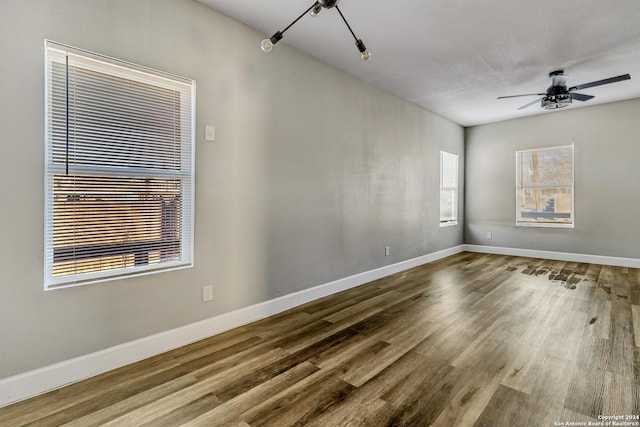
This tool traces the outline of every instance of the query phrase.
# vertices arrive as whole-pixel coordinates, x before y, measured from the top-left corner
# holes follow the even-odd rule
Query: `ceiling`
[[[324,9],[318,17],[305,16],[286,32],[282,41],[389,92],[464,126],[470,126],[530,115],[554,113],[543,111],[538,104],[518,112],[517,108],[535,99],[531,97],[497,100],[497,96],[543,92],[550,84],[548,73],[557,69],[564,69],[570,86],[628,73],[632,80],[581,90],[596,97],[588,102],[574,101],[572,108],[640,97],[640,1],[636,0],[483,0],[436,1],[432,0],[343,0],[338,4],[357,36],[363,40],[372,53],[371,62],[362,61],[353,39],[335,9]],[[281,30],[312,4],[314,0],[196,0],[270,36],[277,30]],[[256,55],[264,55],[259,46],[262,36],[256,39]]]

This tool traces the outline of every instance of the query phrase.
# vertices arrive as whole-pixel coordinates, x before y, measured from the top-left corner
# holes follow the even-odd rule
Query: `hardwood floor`
[[[568,422],[596,422],[601,415],[640,416],[640,269],[469,253],[463,253],[303,305],[275,316],[17,404],[0,409],[0,426],[215,426],[335,426],[346,425],[387,426],[558,426]]]

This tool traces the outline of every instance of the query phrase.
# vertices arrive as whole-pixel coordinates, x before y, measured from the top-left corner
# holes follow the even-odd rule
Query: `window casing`
[[[443,226],[457,224],[458,216],[458,155],[444,151],[440,151],[440,225]]]
[[[574,145],[526,150],[517,150],[516,155],[516,189],[516,225],[521,226],[562,227],[570,228],[574,227]]]
[[[45,60],[45,289],[51,289],[192,266],[193,256],[193,177],[195,81],[189,80],[52,42],[45,41]]]

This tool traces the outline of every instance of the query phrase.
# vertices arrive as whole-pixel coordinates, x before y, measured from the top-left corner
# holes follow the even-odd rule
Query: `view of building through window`
[[[558,147],[517,151],[517,225],[546,225],[573,226],[573,145]]]

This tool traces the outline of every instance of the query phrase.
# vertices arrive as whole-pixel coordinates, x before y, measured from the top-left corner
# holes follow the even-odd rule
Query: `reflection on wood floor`
[[[310,425],[315,426],[363,425],[446,426],[555,426],[562,422],[597,421],[600,415],[640,415],[640,269],[470,253],[463,253],[300,306],[272,317],[26,401],[0,409],[0,425],[75,426],[109,425],[120,426],[264,426]]]

